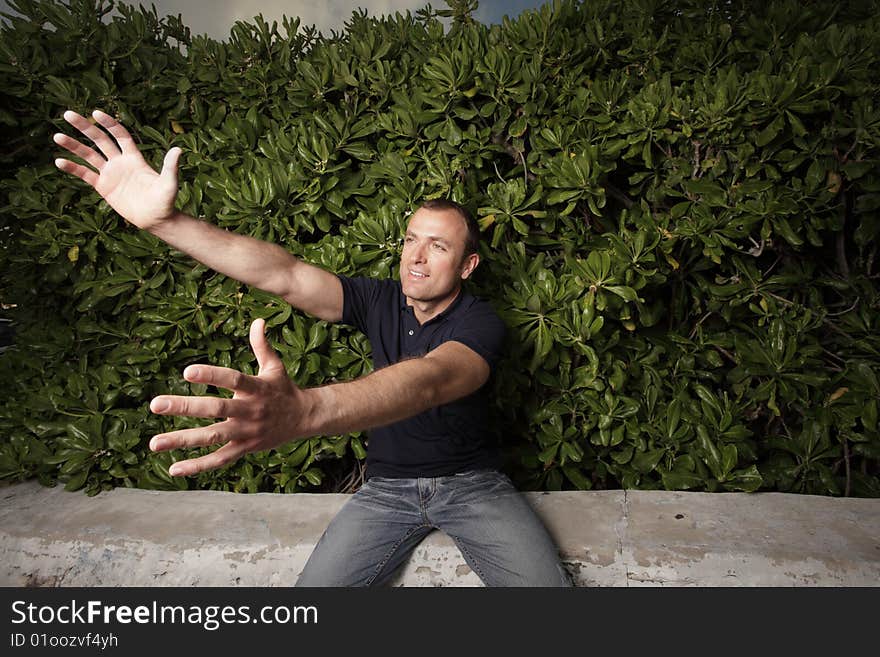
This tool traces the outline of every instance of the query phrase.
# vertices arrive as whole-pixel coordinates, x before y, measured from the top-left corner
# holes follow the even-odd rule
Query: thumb
[[[162,169],[160,174],[162,178],[167,180],[172,183],[174,187],[177,187],[178,181],[178,164],[182,151],[179,147],[172,147],[166,154],[163,161]]]
[[[249,337],[252,350],[256,356],[259,368],[259,373],[269,370],[280,368],[283,370],[283,364],[278,356],[268,342],[265,336],[265,320],[261,319],[256,319],[251,324]]]

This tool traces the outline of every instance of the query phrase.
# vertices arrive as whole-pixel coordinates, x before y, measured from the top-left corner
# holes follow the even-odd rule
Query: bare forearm
[[[306,390],[312,401],[312,416],[308,422],[311,435],[334,435],[386,425],[415,415],[436,406],[452,401],[456,396],[455,392],[442,385],[442,381],[446,375],[441,365],[427,357],[399,362],[394,365],[380,369],[367,376],[351,381]]]
[[[447,341],[423,357],[397,363],[354,381],[303,390],[288,378],[283,362],[266,341],[264,320],[256,320],[251,324],[250,341],[259,366],[258,376],[247,375],[232,369],[206,365],[190,366],[183,373],[190,383],[203,383],[233,391],[233,398],[162,396],[154,398],[150,405],[152,412],[165,415],[221,418],[225,419],[206,427],[183,429],[153,437],[149,447],[155,451],[222,444],[221,448],[205,455],[175,464],[170,474],[184,476],[219,467],[235,460],[244,454],[274,448],[293,439],[339,434],[386,425],[465,396],[485,385],[490,374],[489,363],[468,347],[455,341]]]
[[[244,283],[273,294],[285,295],[290,278],[287,274],[296,263],[296,258],[280,246],[228,231],[185,214],[176,212],[173,217],[153,228],[150,232],[173,247],[185,253],[214,270]]]

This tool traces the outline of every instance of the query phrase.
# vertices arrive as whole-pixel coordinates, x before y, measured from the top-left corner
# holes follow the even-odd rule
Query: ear
[[[465,257],[462,264],[461,277],[464,281],[470,276],[477,267],[480,261],[479,253],[472,253]]]

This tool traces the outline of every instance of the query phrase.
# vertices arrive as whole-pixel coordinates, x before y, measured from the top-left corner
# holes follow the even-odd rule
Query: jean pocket
[[[481,469],[479,470],[473,470],[455,474],[449,479],[452,483],[460,485],[471,485],[489,488],[499,487],[507,487],[514,488],[507,475],[495,469]]]
[[[461,479],[470,478],[477,478],[495,475],[500,475],[501,473],[493,469],[476,469],[453,474],[452,477]]]
[[[443,487],[444,491],[448,491],[450,503],[479,503],[491,499],[515,493],[516,490],[506,475],[498,470],[476,470],[464,472],[446,478]]]

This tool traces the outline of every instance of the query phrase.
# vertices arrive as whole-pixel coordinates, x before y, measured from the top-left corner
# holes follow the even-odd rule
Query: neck
[[[406,296],[407,304],[412,307],[415,316],[420,325],[429,321],[447,309],[455,300],[462,291],[460,286],[443,299],[419,300]]]

